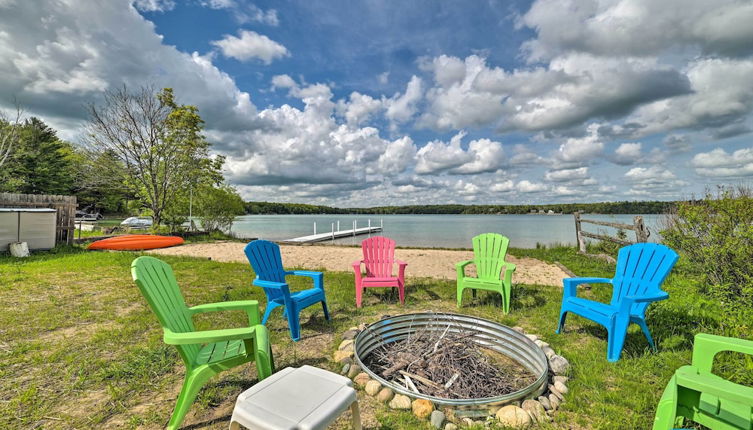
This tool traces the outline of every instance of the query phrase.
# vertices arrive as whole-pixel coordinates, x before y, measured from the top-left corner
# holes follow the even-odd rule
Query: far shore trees
[[[97,157],[101,174],[120,179],[128,188],[132,189],[149,209],[156,225],[161,224],[173,204],[178,205],[194,187],[207,186],[219,186],[223,181],[221,170],[225,158],[219,156],[211,157],[209,151],[211,145],[202,134],[204,123],[195,106],[176,104],[171,87],[157,91],[153,87],[146,86],[130,92],[126,87],[106,92],[102,105],[92,104],[88,106],[89,115],[88,136],[92,157]]]

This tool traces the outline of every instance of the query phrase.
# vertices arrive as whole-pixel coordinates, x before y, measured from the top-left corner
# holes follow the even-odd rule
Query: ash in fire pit
[[[375,373],[390,382],[404,386],[411,391],[435,397],[451,399],[474,399],[494,397],[518,391],[536,382],[536,376],[523,366],[508,357],[473,340],[482,333],[461,327],[450,333],[451,323],[443,330],[418,329],[405,339],[385,344],[373,350],[365,360],[364,364]]]

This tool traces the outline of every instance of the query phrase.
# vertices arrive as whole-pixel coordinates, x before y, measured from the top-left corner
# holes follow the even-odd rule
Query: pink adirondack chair
[[[387,237],[375,236],[362,241],[363,260],[352,263],[355,274],[356,304],[359,309],[362,304],[362,295],[364,288],[375,287],[397,287],[400,301],[404,305],[405,295],[405,289],[404,274],[407,263],[394,258],[395,241]],[[395,263],[399,266],[398,276],[393,276],[393,267]],[[365,275],[362,275],[361,267],[362,262],[365,267]]]

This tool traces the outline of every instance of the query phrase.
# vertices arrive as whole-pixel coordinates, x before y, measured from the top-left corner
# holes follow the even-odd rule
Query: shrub
[[[212,187],[204,189],[197,200],[197,211],[201,221],[202,229],[207,232],[218,231],[229,232],[235,217],[244,213],[245,206],[243,200],[232,187],[225,185],[217,188]]]
[[[666,244],[680,252],[683,258],[687,258],[694,270],[706,283],[705,292],[719,301],[721,306],[738,322],[750,321],[753,314],[753,192],[750,188],[742,187],[719,187],[716,192],[707,191],[704,199],[700,200],[681,202],[666,218],[666,227],[661,233]]]

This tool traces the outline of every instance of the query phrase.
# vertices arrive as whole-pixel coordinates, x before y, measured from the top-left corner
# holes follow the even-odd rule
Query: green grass
[[[182,381],[183,367],[174,349],[163,344],[160,326],[131,280],[129,268],[137,253],[86,252],[74,247],[36,255],[24,260],[0,257],[0,375],[0,428],[142,428],[160,428],[168,421]],[[573,364],[571,391],[561,412],[557,413],[552,428],[649,428],[663,387],[676,368],[689,362],[693,335],[700,331],[724,333],[723,315],[715,305],[704,300],[700,288],[680,267],[664,286],[673,298],[650,307],[648,319],[660,351],[652,354],[637,327],[631,328],[621,361],[612,364],[606,361],[606,332],[602,327],[576,316],[569,317],[565,334],[554,335],[561,296],[561,288],[520,284],[514,287],[512,313],[501,315],[498,297],[480,292],[478,299],[459,310],[454,306],[455,282],[429,279],[410,279],[406,307],[398,306],[391,293],[366,293],[366,307],[355,309],[352,273],[325,272],[325,285],[334,321],[325,321],[320,307],[309,308],[302,313],[302,342],[292,343],[280,312],[272,315],[269,324],[277,367],[307,364],[338,370],[331,357],[339,342],[339,334],[355,324],[377,320],[381,315],[430,310],[460,312],[512,325],[519,325],[547,341]],[[173,267],[188,305],[229,300],[255,299],[265,303],[261,289],[249,287],[253,275],[248,265],[187,258],[165,258]],[[213,379],[200,394],[185,423],[200,428],[225,429],[236,396],[256,381],[253,366],[246,366]],[[512,250],[512,254],[562,262],[579,276],[612,276],[613,266],[581,256],[569,249]],[[428,423],[417,421],[411,414],[393,412],[365,397],[362,404],[375,429],[430,429]],[[237,327],[244,325],[242,312],[201,314],[196,321],[199,329]],[[745,364],[736,356],[722,362],[722,370],[747,383]],[[584,296],[608,301],[609,290],[595,286],[592,291],[583,291]],[[292,289],[308,287],[305,279],[294,279]]]

